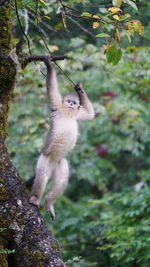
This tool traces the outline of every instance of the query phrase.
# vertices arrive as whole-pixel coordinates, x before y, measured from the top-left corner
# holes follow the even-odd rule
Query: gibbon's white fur
[[[83,89],[81,85],[77,85],[74,92],[70,93],[62,99],[58,89],[56,74],[55,70],[51,66],[51,62],[45,62],[47,69],[47,89],[49,104],[51,110],[50,125],[50,129],[47,136],[45,144],[42,150],[37,163],[35,179],[32,188],[32,196],[30,199],[30,203],[39,206],[41,198],[44,192],[47,183],[49,178],[52,176],[53,180],[50,192],[46,195],[47,208],[51,215],[52,219],[55,219],[54,204],[58,197],[62,195],[64,191],[67,186],[69,174],[69,170],[68,163],[65,157],[66,157],[69,151],[73,149],[76,143],[78,134],[78,122],[94,118],[94,111],[93,106],[86,93]]]

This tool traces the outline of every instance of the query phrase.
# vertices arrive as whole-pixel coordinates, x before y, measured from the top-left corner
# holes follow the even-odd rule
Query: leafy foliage
[[[56,232],[61,243],[61,245],[66,254],[71,258],[78,252],[82,257],[78,264],[78,266],[124,266],[128,265],[129,266],[149,266],[149,243],[150,241],[148,237],[150,232],[149,218],[150,210],[149,205],[150,201],[149,190],[145,189],[139,193],[131,192],[105,194],[103,198],[95,200],[88,200],[83,198],[75,205],[71,202],[70,202],[65,198],[59,203],[58,208],[62,215],[56,222],[55,229],[59,229],[58,233]],[[69,209],[65,210],[67,206]]]
[[[73,0],[65,1],[53,1],[51,2],[42,0],[36,1],[24,0],[22,1],[16,1],[15,8],[17,12],[20,22],[21,32],[23,32],[26,27],[26,15],[23,13],[26,11],[29,18],[31,25],[32,23],[38,32],[40,44],[46,48],[50,52],[52,52],[46,44],[45,46],[45,40],[48,36],[47,32],[45,29],[45,27],[55,33],[63,32],[67,36],[69,32],[73,33],[77,37],[79,34],[79,32],[74,30],[72,24],[78,25],[79,29],[91,36],[95,39],[97,47],[99,44],[96,38],[103,38],[107,48],[108,44],[110,48],[105,50],[107,56],[108,62],[113,63],[115,66],[119,62],[122,56],[122,52],[120,43],[123,42],[124,37],[127,36],[129,42],[131,42],[133,35],[137,33],[142,36],[144,36],[144,27],[142,23],[139,19],[134,19],[132,13],[134,9],[138,13],[138,8],[135,1],[128,0],[116,1],[112,1],[111,7],[107,8],[107,3],[106,5],[94,5],[94,1],[91,1],[93,5],[93,11],[87,6],[91,4],[89,0],[78,1],[74,2]],[[25,36],[29,47],[30,45],[29,39],[25,32],[24,36]],[[126,12],[126,7],[130,6],[129,12]],[[110,55],[111,53],[114,60],[110,59]],[[85,11],[87,7],[89,11]],[[37,34],[35,37],[37,42]],[[91,25],[93,29],[91,32]],[[79,22],[75,20],[81,20]],[[42,27],[44,24],[44,30]]]

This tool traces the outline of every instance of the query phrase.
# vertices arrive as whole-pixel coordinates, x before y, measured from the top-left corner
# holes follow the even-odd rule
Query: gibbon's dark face
[[[65,107],[71,110],[77,111],[80,105],[79,103],[79,99],[78,98],[73,96],[74,95],[69,94],[71,95],[68,95],[64,98],[63,103]]]

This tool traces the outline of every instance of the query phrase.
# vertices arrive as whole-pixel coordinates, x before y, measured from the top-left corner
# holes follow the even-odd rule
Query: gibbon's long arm
[[[46,83],[47,91],[48,95],[49,105],[51,109],[51,110],[55,110],[59,109],[62,105],[62,99],[58,89],[57,79],[56,77],[56,73],[54,69],[52,68],[51,63],[46,61],[45,63],[47,68],[47,74]]]
[[[94,109],[92,104],[83,88],[81,84],[77,84],[75,88],[75,89],[78,94],[80,101],[81,108],[79,110],[77,116],[77,120],[81,121],[93,119],[95,115]]]

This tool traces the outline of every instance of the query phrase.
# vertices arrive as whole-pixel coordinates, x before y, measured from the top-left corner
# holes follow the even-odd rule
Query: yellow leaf
[[[100,17],[96,15],[93,15],[93,18],[100,19]]]
[[[118,42],[122,41],[121,40],[121,38],[120,33],[118,29],[116,29],[116,34]]]
[[[139,35],[145,36],[144,35],[144,26],[142,24],[140,28],[139,29],[139,33],[138,31]]]
[[[46,6],[47,6],[44,0],[39,0],[40,2]]]
[[[45,15],[44,18],[45,18],[49,20],[51,20],[51,17]]]
[[[101,24],[99,22],[93,22],[93,29],[95,29]]]
[[[131,33],[138,32],[140,36],[141,34],[143,37],[144,33],[144,27],[140,21],[138,20],[132,20],[128,22],[127,21],[126,25],[128,28],[128,29]]]
[[[116,13],[117,12],[123,11],[119,8],[117,7],[110,7],[112,8],[108,8],[108,11]]]
[[[54,26],[54,29],[57,31],[61,30],[63,26],[62,22],[59,22],[58,24]]]
[[[105,55],[110,47],[110,44],[107,44],[104,51],[104,53]]]
[[[61,12],[62,20],[63,24],[65,29],[68,30],[67,27],[66,22],[66,18],[64,14],[62,13]]]
[[[120,21],[120,19],[118,15],[114,15],[113,18],[116,20]]]
[[[54,52],[59,50],[59,47],[56,45],[48,45],[48,49],[49,48],[51,52]]]
[[[41,17],[37,15],[35,19],[36,24],[39,24],[41,20]]]

